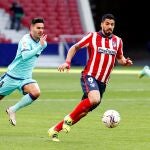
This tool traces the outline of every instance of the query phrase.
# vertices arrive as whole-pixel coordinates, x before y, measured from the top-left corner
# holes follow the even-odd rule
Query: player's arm
[[[58,67],[58,71],[60,71],[60,72],[65,70],[65,69],[69,70],[70,69],[71,61],[73,57],[80,48],[78,44],[74,44],[69,50],[67,54],[67,55],[65,63],[64,63]]]
[[[131,59],[130,58],[126,58],[122,55],[121,55],[119,56],[118,56],[117,60],[120,65],[127,66],[131,66],[133,63]]]
[[[58,71],[60,71],[60,72],[65,70],[66,68],[68,72],[69,68],[70,70],[71,61],[73,57],[80,48],[88,47],[91,41],[93,33],[89,33],[84,37],[77,43],[72,46],[69,50],[67,54],[66,60],[65,63],[64,63],[58,67]]]
[[[46,46],[46,41],[47,35],[42,35],[40,39],[40,45],[34,49],[32,50],[30,50],[29,46],[26,42],[22,44],[24,45],[23,46],[22,53],[21,52],[23,60],[29,59],[30,58],[34,56],[39,53],[41,53],[41,52]]]
[[[117,60],[120,65],[127,66],[131,66],[133,63],[131,59],[129,58],[125,58],[123,54],[123,43],[121,38],[119,44],[119,45],[116,58],[117,58]]]

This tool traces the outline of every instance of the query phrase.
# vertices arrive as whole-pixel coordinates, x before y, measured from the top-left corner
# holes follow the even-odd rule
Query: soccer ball
[[[118,111],[114,110],[108,110],[103,114],[102,119],[102,121],[106,127],[111,128],[113,128],[119,125],[121,117],[120,119],[120,115]]]

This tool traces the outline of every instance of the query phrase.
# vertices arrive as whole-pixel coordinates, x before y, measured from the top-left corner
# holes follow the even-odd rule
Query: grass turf
[[[54,150],[58,149],[65,150],[75,150],[80,149],[93,150],[109,150],[107,149],[116,150],[150,150],[150,130],[149,126],[150,122],[150,113],[149,108],[150,104],[149,83],[150,78],[144,77],[141,79],[138,78],[138,73],[141,68],[132,68],[128,70],[115,69],[113,74],[112,74],[101,104],[97,109],[90,113],[77,124],[73,126],[71,131],[69,134],[61,133],[59,135],[61,142],[55,143],[50,140],[47,134],[48,129],[63,118],[66,114],[70,112],[79,101],[82,95],[80,84],[80,70],[76,69],[70,73],[59,73],[54,69],[50,70],[44,69],[38,70],[40,69],[36,69],[32,77],[38,81],[41,91],[41,97],[31,105],[20,110],[16,113],[17,121],[17,126],[15,127],[9,125],[8,121],[8,117],[5,112],[5,109],[9,106],[17,102],[21,98],[21,94],[17,91],[8,96],[1,102],[0,111],[0,149],[5,150],[11,149],[14,150]],[[116,109],[121,114],[121,121],[118,127],[111,129],[105,127],[101,121],[101,115],[108,109]],[[2,73],[5,69],[0,69]]]

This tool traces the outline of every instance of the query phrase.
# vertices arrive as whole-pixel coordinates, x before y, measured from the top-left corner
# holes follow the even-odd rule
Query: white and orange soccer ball
[[[118,126],[120,122],[121,118],[119,112],[115,110],[110,109],[110,110],[105,111],[105,112],[102,117],[102,121],[105,126],[109,128],[113,128]]]

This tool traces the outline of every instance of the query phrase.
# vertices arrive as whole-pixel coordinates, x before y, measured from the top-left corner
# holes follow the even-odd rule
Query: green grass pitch
[[[31,105],[20,110],[16,113],[17,123],[16,127],[9,125],[7,113],[6,115],[5,110],[8,106],[15,104],[21,98],[21,94],[17,91],[8,96],[0,102],[0,150],[72,150],[113,150],[150,150],[150,78],[148,77],[138,78],[138,72],[143,68],[136,68],[132,67],[125,69],[123,66],[123,70],[119,68],[114,69],[105,93],[101,103],[97,109],[90,113],[77,124],[73,126],[71,132],[68,134],[61,132],[59,135],[61,142],[57,143],[51,141],[48,136],[47,131],[49,128],[62,119],[65,115],[69,113],[80,100],[82,93],[80,82],[80,69],[73,69],[68,73],[61,73],[57,72],[57,69],[35,69],[32,77],[38,81],[41,91],[41,97]],[[110,129],[105,127],[101,121],[102,114],[108,109],[115,109],[121,114],[121,121],[118,127]],[[0,72],[1,74],[6,70],[1,68]]]

